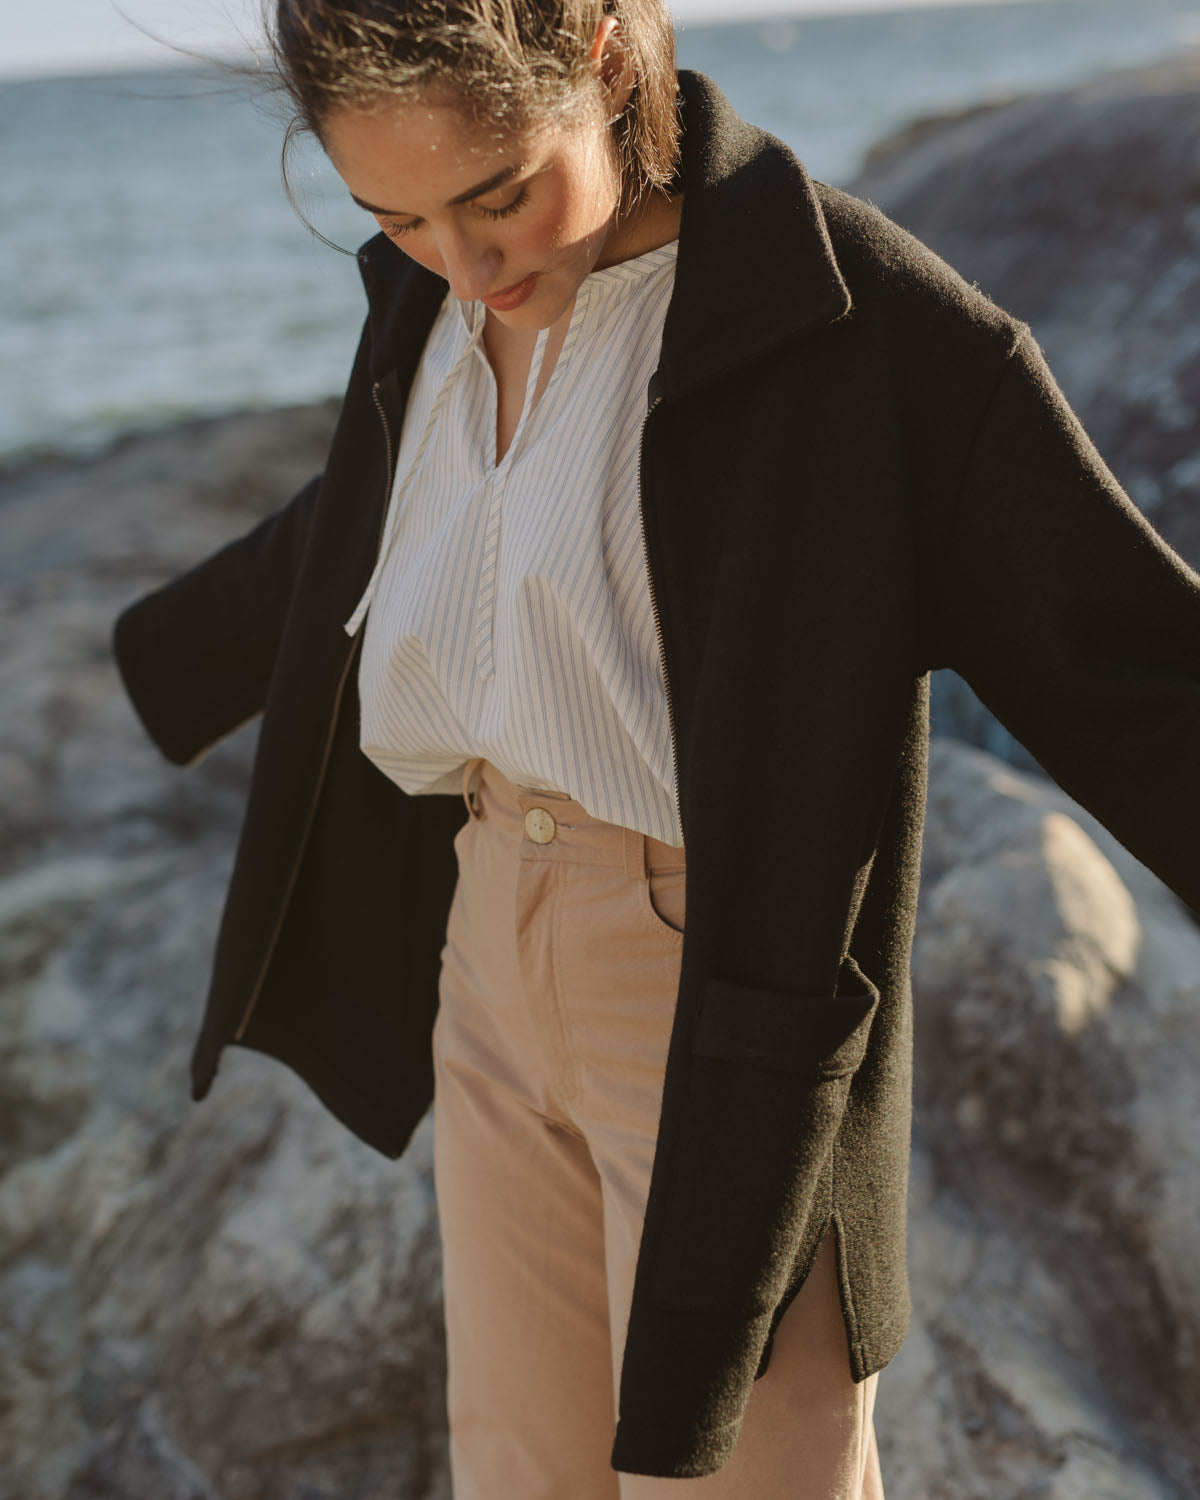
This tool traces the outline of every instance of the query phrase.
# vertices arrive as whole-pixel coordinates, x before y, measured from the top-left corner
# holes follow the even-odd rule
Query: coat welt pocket
[[[707,982],[691,1047],[692,1054],[792,1072],[814,1072],[833,1077],[853,1073],[861,1063],[867,1043],[868,1024],[878,1000],[878,991],[848,955],[842,964],[837,997],[807,996],[750,988],[717,978]]]
[[[691,1071],[681,1124],[670,1158],[654,1280],[656,1300],[665,1305],[727,1309],[755,1315],[773,1310],[785,1289],[795,1253],[806,1226],[818,1180],[842,1117],[852,1075],[862,1062],[880,992],[849,955],[842,961],[835,995],[809,996],[744,986],[722,979],[711,979],[704,989],[691,1041]]]

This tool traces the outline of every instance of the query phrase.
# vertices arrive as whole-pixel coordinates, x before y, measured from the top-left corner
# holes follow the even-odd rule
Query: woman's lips
[[[533,293],[537,279],[537,273],[531,273],[526,279],[508,288],[481,298],[485,305],[497,311],[511,311],[522,305]]]

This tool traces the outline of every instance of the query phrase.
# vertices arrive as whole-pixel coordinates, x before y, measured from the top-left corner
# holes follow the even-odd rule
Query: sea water
[[[44,451],[86,452],[176,417],[303,401],[340,393],[347,377],[365,307],[356,261],[323,244],[294,216],[280,184],[279,153],[285,118],[270,98],[227,79],[174,67],[163,71],[0,82],[0,463]],[[841,186],[851,181],[869,145],[913,117],[1082,80],[1108,69],[1150,61],[1200,41],[1200,0],[1045,0],[680,28],[679,63],[712,75],[740,113],[782,136],[816,178]],[[336,176],[312,146],[295,152],[291,175],[306,215],[323,236],[351,250],[376,231],[373,220],[351,204]]]

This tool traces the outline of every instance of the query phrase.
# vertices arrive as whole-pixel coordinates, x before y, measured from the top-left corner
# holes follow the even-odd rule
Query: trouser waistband
[[[510,781],[485,757],[476,757],[464,764],[461,793],[471,818],[480,823],[487,822],[495,833],[521,843],[521,857],[624,867],[633,878],[644,878],[649,870],[677,870],[685,867],[685,851],[635,829],[595,817],[568,793],[525,787]]]

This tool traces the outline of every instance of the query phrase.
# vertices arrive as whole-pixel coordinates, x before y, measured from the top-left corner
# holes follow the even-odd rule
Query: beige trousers
[[[472,815],[455,838],[460,876],[449,916],[435,1033],[434,1170],[443,1252],[451,1470],[454,1500],[839,1500],[883,1500],[873,1422],[876,1376],[854,1384],[835,1278],[832,1231],[778,1330],[768,1371],[754,1384],[735,1451],[718,1473],[700,1478],[669,1479],[616,1472],[610,1462],[623,1346],[652,1161],[681,954],[684,913],[684,851],[591,816],[571,797],[517,787],[484,760],[464,768],[464,795]]]

